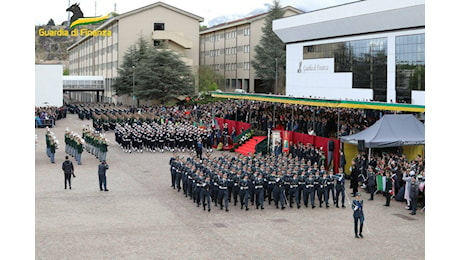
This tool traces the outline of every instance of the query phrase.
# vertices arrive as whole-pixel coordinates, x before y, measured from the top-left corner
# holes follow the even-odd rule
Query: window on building
[[[163,31],[165,30],[165,26],[164,23],[154,23],[154,31]]]
[[[334,58],[334,72],[352,72],[352,84],[353,88],[373,89],[373,100],[386,102],[387,98],[387,38],[375,38],[371,39],[342,42],[309,46],[304,46],[303,51],[303,59],[309,59]]]
[[[395,39],[396,78],[396,98],[398,102],[410,103],[412,99],[411,95],[413,90],[418,90],[425,91],[425,34],[417,34],[415,35],[398,36]]]
[[[250,35],[250,28],[248,27],[246,28],[244,28],[243,31],[244,36],[246,36]]]
[[[155,48],[167,48],[167,40],[153,40],[153,44]]]

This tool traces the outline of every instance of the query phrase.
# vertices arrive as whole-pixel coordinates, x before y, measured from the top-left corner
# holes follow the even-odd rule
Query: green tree
[[[221,74],[216,73],[211,67],[207,66],[200,66],[199,71],[199,92],[205,92],[214,91],[218,89],[219,83],[223,82],[224,78]]]
[[[158,99],[163,103],[169,98],[184,95],[189,95],[194,93],[194,80],[191,68],[184,63],[179,55],[172,51],[161,49],[148,43],[145,39],[140,38],[137,44],[129,47],[123,58],[123,62],[120,66],[117,77],[113,86],[118,95],[128,95],[136,97],[138,99],[147,100]]]
[[[262,80],[262,84],[266,90],[275,93],[282,92],[285,80],[285,52],[286,46],[272,30],[272,21],[284,17],[284,12],[278,0],[274,0],[273,5],[265,19],[265,23],[262,29],[262,36],[259,44],[254,47],[255,54],[254,59],[251,63],[255,70],[258,78]]]
[[[144,38],[140,37],[136,44],[129,46],[123,58],[123,62],[118,69],[118,76],[115,80],[113,87],[117,95],[128,95],[133,96],[133,92],[136,82],[136,67],[138,66],[139,62],[147,58],[148,43]]]
[[[162,104],[168,99],[174,97],[193,94],[194,90],[194,78],[190,67],[185,64],[177,53],[167,50],[157,49],[152,47],[147,50],[147,58],[140,61],[137,70],[136,68],[137,78],[137,85],[134,90],[134,94],[141,99],[148,100],[155,99],[159,99]]]

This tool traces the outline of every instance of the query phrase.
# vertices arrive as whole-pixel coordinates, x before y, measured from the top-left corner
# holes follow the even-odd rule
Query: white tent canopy
[[[357,146],[359,140],[364,140],[364,144],[366,148],[377,148],[396,147],[408,145],[425,145],[425,125],[411,114],[397,114],[395,115],[385,115],[370,127],[358,133],[347,136],[340,137],[340,140],[344,143],[356,144]]]

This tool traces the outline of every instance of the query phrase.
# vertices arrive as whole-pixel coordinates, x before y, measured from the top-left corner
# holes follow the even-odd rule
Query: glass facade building
[[[413,34],[415,35],[397,36],[395,40],[396,77],[396,98],[398,102],[405,103],[411,103],[411,91],[416,90],[425,91],[425,34]]]
[[[303,59],[309,59],[334,58],[334,72],[352,72],[352,88],[373,89],[373,100],[387,102],[387,85],[388,55],[388,41],[386,37],[377,38],[361,40],[339,42],[305,46],[303,48]],[[425,90],[424,69],[425,61],[424,34],[418,34],[414,35],[400,36],[395,37],[396,79],[396,102],[410,103],[411,99],[411,90]]]

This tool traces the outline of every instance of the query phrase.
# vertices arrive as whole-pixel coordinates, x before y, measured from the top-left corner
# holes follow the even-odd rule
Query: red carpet
[[[247,156],[250,154],[248,153],[255,153],[255,148],[257,144],[261,142],[267,138],[267,136],[253,136],[252,138],[247,141],[234,151]]]

